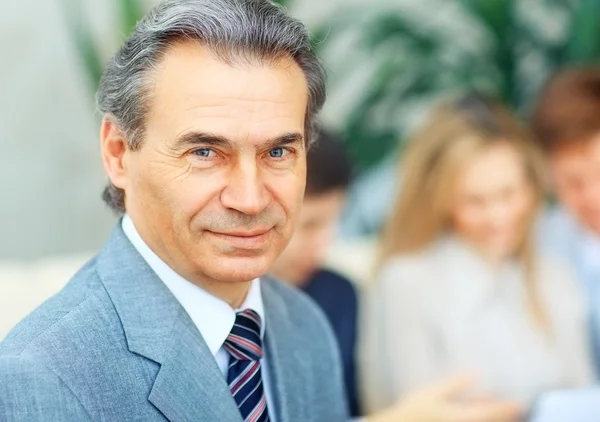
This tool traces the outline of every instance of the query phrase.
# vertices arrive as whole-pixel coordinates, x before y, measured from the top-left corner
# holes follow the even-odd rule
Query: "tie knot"
[[[225,341],[224,346],[231,356],[239,360],[260,360],[263,355],[261,336],[261,318],[256,312],[250,309],[246,309],[236,314],[236,319],[233,328]]]

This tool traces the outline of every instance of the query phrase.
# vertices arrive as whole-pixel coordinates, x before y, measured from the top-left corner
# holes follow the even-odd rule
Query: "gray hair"
[[[180,40],[190,40],[197,41],[212,50],[217,57],[227,63],[255,60],[271,63],[286,57],[292,58],[303,71],[307,81],[309,97],[306,113],[305,136],[310,146],[315,136],[315,119],[325,100],[325,73],[311,45],[307,30],[301,22],[287,15],[282,8],[269,0],[165,0],[155,7],[137,24],[120,49],[108,63],[101,79],[97,97],[98,109],[119,126],[132,150],[139,148],[143,139],[145,118],[152,98],[151,85],[152,71],[161,60],[168,48]],[[103,194],[104,201],[116,212],[125,212],[124,193],[110,182]]]

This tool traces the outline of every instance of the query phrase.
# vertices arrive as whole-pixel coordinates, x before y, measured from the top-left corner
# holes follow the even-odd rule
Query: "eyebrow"
[[[232,143],[226,138],[221,136],[207,133],[197,132],[191,132],[183,135],[176,140],[174,147],[176,149],[180,149],[187,148],[192,146],[201,145],[216,146],[227,147],[231,147]]]
[[[178,138],[175,143],[175,149],[181,149],[199,145],[206,146],[218,146],[226,148],[233,148],[234,143],[228,139],[222,136],[214,134],[199,132],[190,132]],[[294,133],[288,133],[275,138],[269,139],[260,145],[261,148],[269,149],[296,143],[303,143],[303,134],[296,132]]]

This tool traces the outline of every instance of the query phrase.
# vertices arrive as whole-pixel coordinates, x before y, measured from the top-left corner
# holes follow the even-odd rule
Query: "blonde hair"
[[[527,131],[509,111],[498,103],[477,95],[469,95],[457,101],[439,106],[414,138],[410,140],[401,160],[402,178],[396,204],[381,234],[379,267],[394,256],[419,252],[429,246],[449,228],[453,188],[458,172],[473,155],[493,145],[504,144],[512,146],[522,158],[535,203],[526,222],[524,232],[515,256],[524,265],[528,295],[532,313],[536,321],[545,324],[545,314],[537,293],[531,229],[536,212],[544,197],[545,187],[545,177],[542,156]]]

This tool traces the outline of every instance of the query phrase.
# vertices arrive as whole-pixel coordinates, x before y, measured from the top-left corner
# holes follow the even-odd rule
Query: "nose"
[[[259,214],[269,205],[270,199],[270,195],[265,186],[264,182],[261,178],[256,163],[252,162],[240,162],[232,169],[231,176],[227,185],[221,193],[220,199],[223,206],[227,208],[232,209],[247,215],[255,215]]]
[[[500,201],[495,201],[487,205],[486,214],[488,225],[491,228],[498,230],[505,228],[509,225],[512,219],[514,209],[512,209],[511,204]]]

